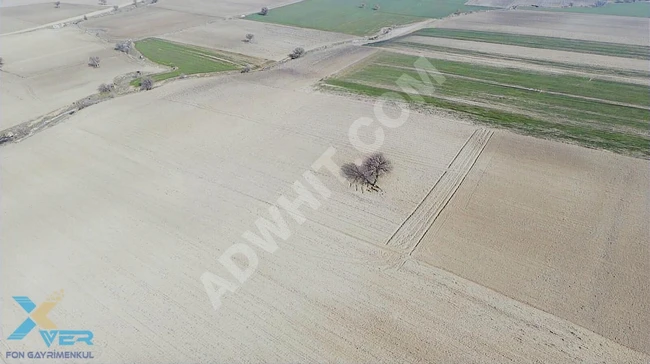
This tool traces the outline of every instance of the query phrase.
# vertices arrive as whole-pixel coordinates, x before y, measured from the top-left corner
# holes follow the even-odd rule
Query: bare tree
[[[305,52],[304,48],[300,47],[298,47],[294,49],[292,53],[288,54],[291,59],[296,59],[301,57]]]
[[[129,53],[132,47],[132,43],[131,40],[125,40],[127,41],[117,42],[114,49],[121,52],[128,53]]]
[[[361,167],[363,171],[365,171],[370,183],[375,186],[379,178],[380,177],[392,171],[392,165],[390,161],[381,153],[375,153],[366,158],[363,162]]]
[[[360,8],[365,8],[366,7],[366,3],[364,2],[360,4],[359,7]]]
[[[267,7],[262,7],[260,13],[259,11],[259,15],[260,15],[264,16],[268,14],[269,10]]]
[[[153,79],[149,77],[146,77],[141,80],[140,87],[141,90],[146,90],[144,91],[151,90],[153,87],[154,83]]]
[[[350,186],[361,187],[363,192],[365,190],[377,192],[382,191],[377,184],[380,177],[392,171],[392,166],[389,160],[385,158],[383,154],[379,153],[375,153],[365,158],[360,166],[354,163],[350,163],[344,164],[341,168],[341,173],[350,184]]]
[[[250,33],[246,34],[245,38],[245,42],[249,43],[250,42],[251,42],[254,37],[254,34]]]
[[[379,10],[380,8],[381,7],[377,4],[375,4],[372,9],[375,10]]]
[[[57,1],[54,3],[55,7],[56,8],[60,8],[60,6],[61,2],[59,1]]]
[[[99,5],[107,5],[107,0],[99,0]]]
[[[89,58],[88,65],[95,68],[99,68],[100,64],[100,57],[96,56],[92,56]]]
[[[349,182],[350,186],[364,186],[368,184],[368,180],[366,174],[362,169],[362,167],[357,165],[354,163],[345,163],[341,168],[341,172],[345,179]]]
[[[246,65],[241,71],[241,73],[249,73],[251,71],[251,67],[250,65]]]
[[[113,7],[113,11],[118,11],[119,10],[119,6],[118,5],[114,5]]]
[[[112,84],[105,84],[105,83],[99,85],[98,90],[101,93],[106,93],[110,92],[114,89],[114,85]]]
[[[88,19],[87,15],[84,15],[83,18],[84,21],[87,21]]]
[[[4,63],[4,61],[2,57],[0,57],[0,69],[3,67]]]
[[[136,8],[138,5],[138,0],[133,0],[133,4]]]

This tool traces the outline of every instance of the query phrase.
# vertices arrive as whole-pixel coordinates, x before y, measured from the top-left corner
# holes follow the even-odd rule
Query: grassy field
[[[650,56],[650,47],[591,41],[539,36],[466,30],[435,28],[430,28],[417,31],[412,35],[474,41],[538,48],[567,51],[629,58],[646,59]]]
[[[584,77],[531,72],[508,68],[482,66],[466,63],[442,60],[432,61],[437,70],[447,75],[473,79],[482,81],[533,89],[548,92],[554,92],[606,100],[643,106],[648,106],[650,88],[645,86],[590,79]],[[391,53],[382,53],[373,60],[372,64],[355,73],[356,77],[367,77],[375,83],[377,80],[391,82],[393,77],[400,77],[396,73],[402,72],[405,68],[411,68],[417,57],[407,55]],[[379,70],[373,71],[376,67]]]
[[[208,73],[237,70],[243,68],[246,63],[254,63],[256,60],[246,58],[242,56],[217,52],[199,47],[174,43],[154,38],[150,38],[135,42],[135,46],[137,50],[150,60],[159,64],[171,67],[177,67],[174,71],[157,74],[152,76],[155,81],[159,81],[176,77],[182,74],[191,75],[191,74]],[[134,80],[134,85],[139,85],[139,80]]]
[[[440,18],[445,17],[457,11],[477,11],[489,9],[484,7],[464,6],[465,0],[379,0],[368,2],[364,9],[358,7],[364,0],[355,1],[343,0],[306,0],[298,3],[271,10],[266,16],[255,14],[249,15],[247,19],[294,26],[358,35],[367,35],[376,33],[383,27],[394,25],[402,25],[424,20],[428,18]],[[376,3],[380,6],[379,10],[371,10]]]
[[[593,14],[638,17],[643,17],[647,18],[650,17],[650,2],[636,2],[634,3],[609,3],[601,7],[578,7],[554,8],[517,7],[519,9],[543,11],[562,12],[584,13]]]
[[[446,109],[465,114],[475,120],[505,127],[535,135],[574,141],[589,146],[646,157],[650,156],[650,139],[648,135],[650,117],[648,93],[650,89],[644,86],[588,79],[580,77],[526,72],[521,70],[482,66],[466,63],[429,59],[434,67],[446,76],[446,81],[441,85],[436,86],[435,93],[424,97],[426,103],[430,106]],[[387,90],[400,90],[395,81],[402,75],[408,75],[416,79],[421,79],[413,65],[417,57],[385,52],[372,58],[364,65],[334,78],[326,80],[324,84],[371,96],[379,96]],[[625,106],[618,103],[630,104]]]
[[[585,71],[585,65],[579,64],[541,60],[519,57],[515,57],[498,54],[455,48],[419,43],[404,41],[397,39],[387,41],[373,43],[367,46],[386,48],[396,48],[405,47],[413,49],[419,49],[458,55],[478,57],[490,59],[514,61],[550,67],[564,70],[579,71]],[[601,75],[610,75],[628,77],[635,77],[639,78],[650,77],[650,72],[646,71],[639,71],[595,66],[591,65],[588,70],[591,73],[595,73]]]

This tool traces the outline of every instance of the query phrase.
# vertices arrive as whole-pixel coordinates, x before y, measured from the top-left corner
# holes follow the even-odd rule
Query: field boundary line
[[[489,141],[494,131],[484,128],[477,128],[464,143],[447,167],[444,173],[410,214],[387,240],[385,245],[406,250],[410,256],[415,250],[423,238],[464,180]]]
[[[476,133],[478,129],[476,129],[465,142],[461,148],[458,151],[454,157],[447,166],[445,171],[441,177],[436,182],[427,193],[416,207],[407,217],[397,228],[389,238],[384,245],[389,245],[390,242],[409,219],[414,215],[417,210],[424,202],[429,196],[436,187],[442,178],[447,172],[454,161],[465,147],[469,141]]]
[[[389,245],[390,242],[398,232],[424,202],[428,198],[431,193],[436,187],[442,178],[447,172],[460,153],[465,147],[469,141],[476,133],[478,130],[477,128],[468,138],[463,145],[452,159],[447,166],[445,171],[441,177],[436,182],[427,193],[416,207],[407,217],[397,228],[389,238],[384,245]]]

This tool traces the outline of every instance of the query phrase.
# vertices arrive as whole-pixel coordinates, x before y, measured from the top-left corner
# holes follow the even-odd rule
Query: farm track
[[[417,246],[456,191],[468,173],[487,144],[493,132],[487,129],[480,128],[473,133],[449,165],[444,173],[410,215],[398,228],[387,241],[385,245],[408,251],[410,256]]]

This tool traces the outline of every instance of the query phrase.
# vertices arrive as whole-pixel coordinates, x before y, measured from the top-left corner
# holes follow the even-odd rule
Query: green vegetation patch
[[[511,112],[472,105],[456,101],[448,100],[431,96],[423,96],[424,101],[427,105],[454,111],[468,115],[474,120],[496,126],[508,128],[529,135],[569,141],[594,148],[610,150],[616,152],[645,157],[650,156],[650,138],[642,136],[592,128],[584,125],[575,125],[550,122],[529,116]],[[325,80],[326,84],[339,87],[359,94],[376,97],[381,97],[393,89],[370,86],[352,82],[347,82],[334,79]],[[396,92],[404,99],[408,99],[408,94],[401,92]]]
[[[599,7],[577,7],[555,8],[518,7],[518,9],[532,10],[556,12],[564,12],[583,13],[605,15],[625,16],[634,17],[643,17],[647,18],[650,17],[650,2],[640,2],[628,3],[607,3],[606,5]]]
[[[525,35],[493,32],[489,32],[455,29],[431,28],[416,31],[413,35],[441,38],[484,42],[528,47],[535,48],[558,50],[620,57],[642,59],[647,59],[650,55],[650,47],[635,45],[569,39],[541,36]]]
[[[478,121],[506,127],[529,134],[568,140],[594,147],[646,157],[650,156],[650,111],[649,88],[645,86],[605,81],[596,81],[581,77],[527,72],[521,70],[482,66],[466,63],[429,59],[432,65],[446,78],[445,82],[435,85],[435,92],[421,96],[427,105],[446,109],[464,114]],[[421,76],[413,66],[418,57],[385,52],[369,59],[366,64],[324,82],[328,85],[371,96],[380,96],[387,91],[400,91],[397,81],[400,77],[408,76],[415,80],[422,80]],[[625,103],[629,106],[616,103]]]
[[[266,16],[255,14],[247,16],[248,19],[260,21],[343,33],[355,35],[367,35],[377,33],[383,27],[407,24],[424,20],[428,18],[443,18],[458,11],[464,12],[490,9],[485,7],[465,6],[466,0],[379,0],[372,1],[358,0],[305,0],[301,2],[270,10]],[[366,1],[366,6],[362,9],[359,5]],[[373,5],[379,5],[379,10],[373,10]]]
[[[171,67],[177,67],[172,71],[153,75],[154,82],[176,77],[183,74],[189,75],[193,74],[219,72],[236,70],[243,68],[247,60],[254,64],[255,60],[244,58],[246,57],[211,50],[199,47],[174,43],[155,38],[148,38],[135,43],[136,49],[146,57],[152,61],[159,64]],[[132,84],[139,85],[139,80],[135,80]]]
[[[607,81],[578,76],[536,72],[510,68],[485,66],[468,63],[435,59],[430,59],[434,67],[439,71],[445,74],[475,79],[484,83],[488,82],[525,88],[543,92],[554,92],[599,99],[648,107],[650,103],[650,90],[648,86]],[[396,53],[384,52],[372,59],[372,64],[357,73],[358,74],[371,72],[380,66],[373,74],[362,75],[358,77],[366,77],[374,82],[378,79],[387,80],[394,84],[393,79],[404,73],[414,72],[403,68],[413,68],[413,64],[420,57]]]
[[[587,66],[583,64],[559,62],[519,57],[509,56],[498,54],[434,45],[406,41],[403,39],[395,39],[393,40],[378,42],[367,45],[371,47],[392,48],[396,48],[405,47],[409,48],[427,50],[452,54],[478,57],[499,60],[503,60],[514,61],[566,70],[586,72],[601,75],[608,75],[628,77],[645,78],[650,77],[650,72],[646,71],[630,70],[595,66],[591,65]]]

